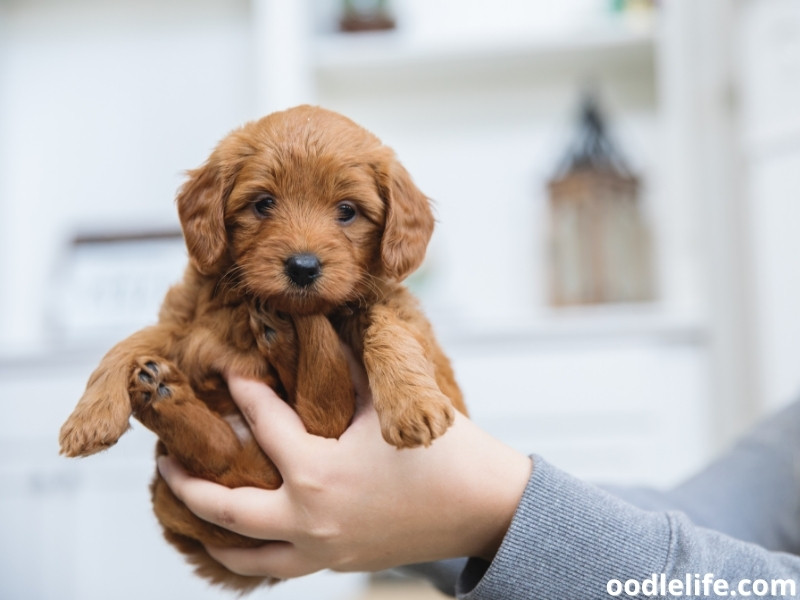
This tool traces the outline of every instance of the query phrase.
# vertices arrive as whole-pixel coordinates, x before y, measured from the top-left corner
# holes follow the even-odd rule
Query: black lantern
[[[641,184],[609,137],[597,103],[593,97],[586,96],[581,111],[577,135],[548,185],[550,217],[550,301],[555,306],[648,301],[654,298],[650,236],[641,214],[640,195]]]

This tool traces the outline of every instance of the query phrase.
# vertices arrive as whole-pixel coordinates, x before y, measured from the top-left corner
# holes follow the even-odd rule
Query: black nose
[[[306,253],[293,255],[285,261],[285,273],[294,284],[301,287],[306,287],[312,284],[321,274],[321,265],[317,256]]]

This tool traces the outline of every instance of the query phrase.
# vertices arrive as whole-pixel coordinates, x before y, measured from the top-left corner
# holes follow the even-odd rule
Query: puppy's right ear
[[[206,164],[199,168],[188,172],[189,180],[180,188],[176,202],[189,256],[193,264],[202,273],[210,275],[225,253],[227,241],[224,219],[224,202],[227,191],[224,179],[212,156]]]
[[[87,456],[110,447],[130,428],[129,421],[131,409],[127,388],[127,371],[120,369],[106,369],[102,365],[92,374],[85,392],[73,412],[61,428],[59,437],[60,453],[69,457]]]

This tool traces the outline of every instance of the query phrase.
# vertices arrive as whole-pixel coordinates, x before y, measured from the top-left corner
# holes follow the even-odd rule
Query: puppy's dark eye
[[[337,216],[337,221],[342,224],[349,224],[357,217],[357,211],[352,202],[345,201],[338,204],[336,208]]]
[[[264,218],[268,216],[275,205],[275,198],[269,194],[260,194],[254,198],[252,202],[253,212],[259,217]]]

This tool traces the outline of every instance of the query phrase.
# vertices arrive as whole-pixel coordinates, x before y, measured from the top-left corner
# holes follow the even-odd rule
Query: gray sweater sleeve
[[[456,583],[457,596],[466,600],[530,600],[544,598],[569,598],[573,600],[609,598],[608,587],[610,580],[643,582],[664,574],[665,582],[676,580],[694,585],[695,575],[713,574],[714,580],[722,580],[733,589],[744,579],[800,582],[800,557],[769,551],[757,545],[736,539],[716,531],[696,526],[682,513],[641,509],[601,489],[577,480],[537,458],[531,478],[511,526],[493,563],[470,558]],[[718,597],[711,593],[703,597]]]
[[[783,552],[796,552],[800,546],[800,405],[796,403],[760,426],[699,474],[667,493],[641,489],[604,490],[575,479],[536,457],[533,472],[510,528],[493,563],[472,559],[416,567],[416,571],[426,573],[440,589],[467,600],[557,598],[609,598],[606,587],[610,580],[642,582],[656,576],[697,585],[695,579],[709,574],[733,587],[743,580],[786,581],[785,586],[800,586],[800,559]],[[711,588],[702,597],[718,597]],[[780,593],[759,597],[782,597]]]

